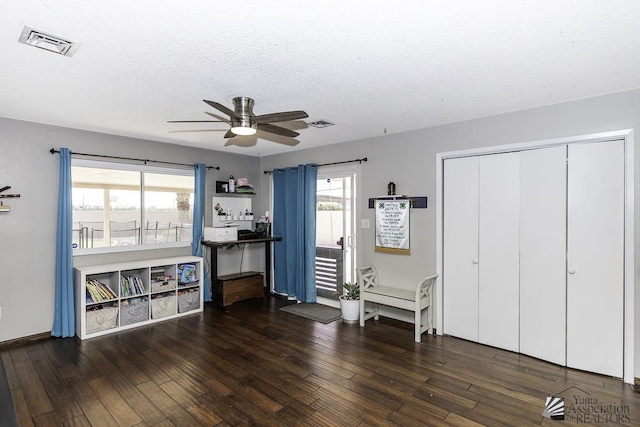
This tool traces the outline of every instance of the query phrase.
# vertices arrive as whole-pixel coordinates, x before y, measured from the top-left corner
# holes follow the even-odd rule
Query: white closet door
[[[623,269],[624,251],[624,145],[622,141],[570,145],[568,160],[568,219],[567,300],[567,366],[618,377],[623,376]]]
[[[520,178],[519,165],[519,152],[483,156],[479,158],[479,278],[478,284],[479,306],[479,342],[513,351],[519,351],[519,182]]]
[[[443,277],[444,319],[443,330],[446,334],[474,341],[478,341],[478,157],[450,159],[444,162],[444,217],[443,250],[444,256]]]
[[[566,365],[566,178],[566,166],[567,146],[521,151],[520,160],[520,352],[561,365]]]

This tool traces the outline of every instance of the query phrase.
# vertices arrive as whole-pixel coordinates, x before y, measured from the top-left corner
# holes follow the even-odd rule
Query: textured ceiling
[[[254,0],[226,2],[197,0],[193,1],[110,0],[105,2],[24,0],[4,2],[0,15],[0,116],[10,118],[251,155],[263,155],[389,134],[640,87],[640,4],[637,0],[435,1],[416,0],[378,1],[331,0],[315,2]],[[167,120],[214,120],[206,112],[221,115],[201,100],[214,100],[230,107],[233,96],[254,97],[256,114],[303,109],[310,118],[281,125],[300,131],[297,141],[258,132],[258,137],[222,138],[228,127],[225,123],[195,124],[167,124]],[[18,43],[24,25],[82,43],[73,57],[65,57]],[[305,124],[319,119],[336,123],[330,128],[316,129]]]

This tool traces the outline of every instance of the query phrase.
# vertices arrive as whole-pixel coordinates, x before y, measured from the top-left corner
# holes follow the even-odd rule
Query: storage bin
[[[176,314],[176,294],[165,294],[164,296],[151,299],[151,314],[153,319],[164,317]]]
[[[117,323],[119,310],[117,306],[104,306],[99,309],[88,310],[86,313],[86,324],[87,334],[94,333],[110,329],[117,328]]]
[[[182,313],[198,309],[200,306],[200,293],[198,289],[194,291],[186,291],[179,293],[178,298],[178,312]]]
[[[252,298],[259,298],[264,297],[263,278],[262,272],[247,272],[232,274],[218,277],[218,285],[216,288],[216,304],[226,307],[236,302]]]
[[[164,291],[168,291],[176,289],[177,281],[176,279],[168,279],[168,280],[152,282],[151,287],[152,292]]]
[[[120,311],[120,322],[121,326],[124,326],[145,321],[149,319],[149,303],[147,298],[141,299],[136,298],[134,299],[126,300],[121,302]]]

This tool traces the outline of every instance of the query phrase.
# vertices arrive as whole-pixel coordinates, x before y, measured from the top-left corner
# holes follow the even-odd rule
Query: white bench
[[[419,281],[414,290],[401,289],[379,285],[377,272],[374,266],[367,266],[357,270],[360,287],[360,326],[364,327],[365,321],[373,317],[375,321],[379,319],[379,305],[381,304],[392,307],[413,311],[415,318],[415,342],[421,342],[421,336],[423,332],[432,333],[432,308],[432,291],[437,274],[426,277]],[[427,322],[422,324],[422,312],[428,308]],[[373,309],[364,307],[367,302],[375,304]]]

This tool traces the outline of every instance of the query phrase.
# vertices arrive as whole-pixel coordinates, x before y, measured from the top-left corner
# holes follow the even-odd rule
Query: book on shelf
[[[95,303],[118,298],[117,297],[116,294],[106,285],[95,279],[87,279],[86,284],[87,296],[90,297],[91,301]]]
[[[141,279],[137,276],[121,276],[120,280],[121,284],[121,297],[127,297],[144,294],[145,293],[144,286]]]
[[[196,264],[181,264],[178,266],[179,276],[179,284],[188,284],[197,282],[196,274],[197,268]]]

